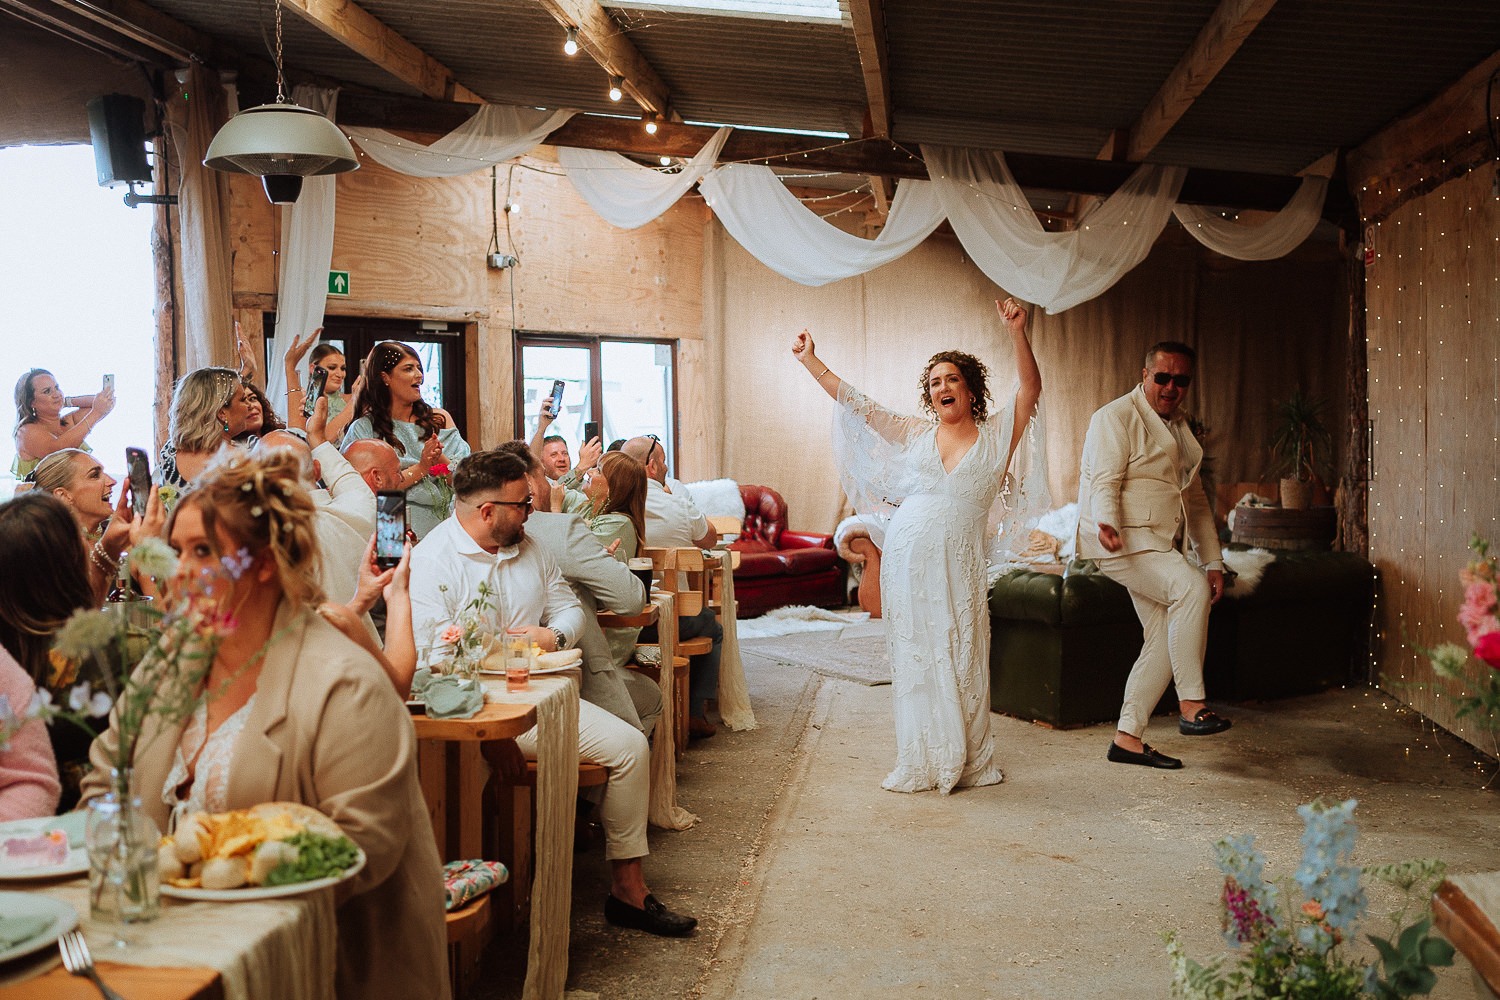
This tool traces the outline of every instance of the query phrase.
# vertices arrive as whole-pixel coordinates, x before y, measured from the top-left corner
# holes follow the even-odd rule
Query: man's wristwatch
[[[560,651],[569,648],[566,635],[561,630],[554,627],[550,627],[555,639],[556,649]]]

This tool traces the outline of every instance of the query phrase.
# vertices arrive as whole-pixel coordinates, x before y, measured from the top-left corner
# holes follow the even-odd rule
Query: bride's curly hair
[[[220,528],[230,537],[232,545],[255,559],[268,551],[276,565],[278,579],[286,599],[299,606],[316,607],[326,599],[321,583],[321,555],[314,529],[316,507],[302,480],[304,459],[290,448],[276,448],[252,457],[233,449],[222,450],[177,505],[167,526],[168,535],[182,509],[192,504],[201,511],[206,539],[219,557],[236,553],[218,551]]]
[[[988,417],[988,406],[992,401],[987,382],[989,372],[987,366],[975,356],[960,351],[943,351],[933,356],[923,369],[920,380],[921,406],[924,411],[935,416],[936,412],[931,401],[928,380],[933,368],[944,362],[953,364],[959,371],[972,395],[971,411],[976,423],[981,423]]]
[[[420,358],[412,348],[398,341],[386,341],[375,346],[369,356],[365,386],[360,395],[356,417],[368,416],[374,433],[400,453],[404,453],[405,445],[395,434],[391,410],[391,388],[378,376],[391,373],[406,357],[420,362]],[[446,426],[446,421],[441,413],[419,398],[413,405],[411,412],[412,422],[422,429],[421,440],[426,441]]]

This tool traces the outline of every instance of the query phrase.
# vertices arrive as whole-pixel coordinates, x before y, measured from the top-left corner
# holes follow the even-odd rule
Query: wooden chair
[[[503,911],[501,915],[509,928],[524,927],[529,919],[532,873],[531,865],[535,818],[535,802],[538,768],[536,760],[528,760],[525,772],[512,784],[493,779],[490,784],[491,808],[487,811],[492,818],[491,840],[498,858],[517,858],[517,868],[512,868],[510,880],[491,894],[498,894]],[[580,761],[578,767],[579,789],[604,785],[608,779],[608,769],[598,764]]]
[[[461,1000],[466,997],[477,976],[483,950],[490,939],[492,910],[489,892],[462,907],[446,913],[446,927],[449,965],[450,987],[454,1000]]]
[[[662,548],[646,547],[640,550],[642,555],[651,558],[660,589],[674,594],[678,620],[698,616],[706,605],[711,579],[710,566],[705,562],[702,551],[696,548]],[[675,744],[680,755],[685,749],[688,741],[690,672],[688,662],[674,662],[674,700]],[[682,638],[678,636],[675,646],[677,657],[685,659],[710,652],[714,642],[708,637]]]
[[[728,535],[740,535],[743,531],[743,522],[741,517],[719,515],[707,517],[710,525],[714,527],[721,540]]]

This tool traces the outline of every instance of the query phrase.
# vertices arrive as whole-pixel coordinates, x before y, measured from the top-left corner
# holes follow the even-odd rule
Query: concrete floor
[[[679,997],[798,999],[937,996],[1000,998],[1168,997],[1170,975],[1159,934],[1176,928],[1198,959],[1222,953],[1216,900],[1223,879],[1213,864],[1209,845],[1225,833],[1254,832],[1273,876],[1289,877],[1300,858],[1298,804],[1317,796],[1359,799],[1360,842],[1354,860],[1368,864],[1418,857],[1442,857],[1454,873],[1500,869],[1500,793],[1485,789],[1496,765],[1373,689],[1351,689],[1283,702],[1226,709],[1236,727],[1214,738],[1181,738],[1168,717],[1155,720],[1146,738],[1188,765],[1175,773],[1106,763],[1111,726],[1059,731],[992,715],[1004,785],[942,795],[897,795],[878,788],[891,763],[890,689],[826,677],[748,652],[745,666],[761,729],[696,742],[680,763],[681,801],[704,819],[685,834],[654,831],[646,875],[663,900],[702,919],[694,938],[673,942],[609,928],[597,912],[607,886],[607,867],[598,850],[577,856],[569,991],[621,1000]],[[481,996],[518,996],[519,971],[500,944]],[[1433,996],[1450,1000],[1474,996],[1466,966],[1444,972]],[[1376,898],[1366,928],[1379,934],[1385,899]]]

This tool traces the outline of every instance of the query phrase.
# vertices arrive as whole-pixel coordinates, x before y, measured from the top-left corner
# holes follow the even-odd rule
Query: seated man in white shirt
[[[400,457],[394,448],[386,442],[377,438],[353,440],[343,451],[343,455],[374,492],[402,490]]]
[[[523,627],[545,652],[570,647],[582,632],[584,612],[550,554],[524,531],[533,502],[524,464],[512,454],[490,450],[470,455],[459,464],[452,478],[456,499],[453,514],[427,534],[412,552],[410,592],[417,647],[433,646],[432,660],[441,659],[442,649],[434,635],[478,595],[480,583],[488,583],[495,602],[483,612],[494,634]],[[665,936],[684,936],[697,925],[696,919],[669,911],[651,894],[644,881],[641,859],[648,852],[646,831],[649,787],[649,746],[642,732],[599,707],[581,700],[579,712],[579,750],[581,759],[602,765],[610,772],[598,813],[606,835],[606,856],[612,863],[612,890],[604,905],[608,922]],[[534,729],[516,740],[523,753],[536,757]]]
[[[669,548],[690,547],[710,549],[718,542],[717,532],[684,491],[670,492],[664,487],[667,477],[665,449],[654,434],[630,439],[622,448],[623,453],[643,463],[647,476],[644,545]],[[695,737],[712,736],[716,730],[707,718],[706,701],[716,699],[723,630],[712,608],[705,607],[697,616],[679,619],[679,638],[710,637],[714,643],[710,652],[691,657],[689,687],[689,733]],[[642,641],[654,641],[643,632]]]

